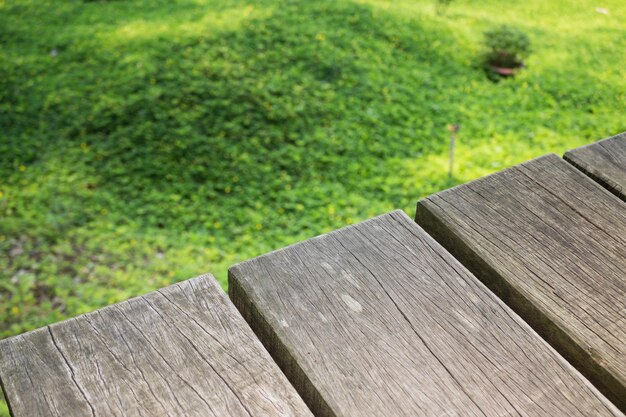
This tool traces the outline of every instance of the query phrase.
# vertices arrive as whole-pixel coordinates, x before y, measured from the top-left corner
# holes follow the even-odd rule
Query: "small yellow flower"
[[[27,168],[23,165],[21,165],[20,164],[19,169],[20,172],[24,172],[26,169]]]
[[[11,309],[11,313],[14,315],[18,315],[20,311],[19,307],[17,306],[13,306]]]
[[[324,34],[320,33],[318,33],[317,35],[316,33],[315,39],[321,42],[323,42],[326,38]]]

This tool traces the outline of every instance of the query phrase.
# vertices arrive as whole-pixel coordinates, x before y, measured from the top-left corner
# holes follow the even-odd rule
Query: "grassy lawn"
[[[330,1],[134,0],[96,1],[0,0],[0,339],[210,271],[226,286],[226,269],[234,263],[305,238],[397,208],[412,215],[417,198],[548,152],[559,152],[626,130],[626,34],[623,28],[626,12],[623,0],[570,0],[509,2],[458,0],[441,16],[432,1]],[[534,51],[521,75],[495,84],[486,77],[479,60],[483,31],[502,23],[514,24],[530,35]],[[449,123],[460,123],[454,178],[447,178]],[[596,11],[597,6],[608,9],[608,15]],[[9,414],[0,404],[0,417]]]

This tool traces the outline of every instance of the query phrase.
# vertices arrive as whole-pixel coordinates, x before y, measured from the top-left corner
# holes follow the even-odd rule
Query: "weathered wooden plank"
[[[626,204],[556,155],[548,155],[505,170],[495,174],[425,198],[418,203],[416,221],[528,322],[624,411],[626,402]]]
[[[626,132],[620,134],[583,147],[576,148],[565,153],[564,159],[571,163],[604,186],[623,200],[626,201]]]
[[[126,417],[187,416],[311,416],[309,410],[211,275],[204,275],[143,296],[0,342],[0,375],[13,417],[60,416],[122,416]]]
[[[316,416],[592,416],[623,415],[544,341],[437,243],[403,213],[398,211],[232,266],[229,275],[229,295]]]

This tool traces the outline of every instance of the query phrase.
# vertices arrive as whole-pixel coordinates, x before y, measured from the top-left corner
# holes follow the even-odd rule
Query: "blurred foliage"
[[[569,0],[512,2],[458,0],[441,16],[436,13],[436,2],[349,0],[330,1],[140,0],[96,1],[0,0],[0,315],[0,337],[6,337],[134,296],[211,270],[225,287],[227,267],[234,263],[305,238],[397,208],[412,215],[417,198],[548,152],[559,152],[626,130],[626,37],[620,24],[626,17],[621,0],[605,0],[610,15],[596,13],[594,2]],[[482,32],[500,24],[516,25],[531,37],[534,51],[523,74],[496,84],[486,78],[480,63]],[[448,123],[460,123],[454,179],[447,176]]]
[[[435,0],[436,5],[435,9],[438,15],[443,15],[454,1],[455,0]]]

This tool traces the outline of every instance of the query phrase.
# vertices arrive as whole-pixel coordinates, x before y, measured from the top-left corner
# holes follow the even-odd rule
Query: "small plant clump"
[[[524,66],[524,61],[531,52],[531,45],[529,37],[519,29],[507,25],[503,25],[484,32],[484,41],[486,48],[485,59],[485,63],[488,68],[495,71],[501,75],[513,75],[515,70]]]

